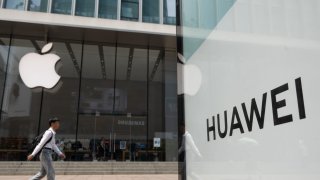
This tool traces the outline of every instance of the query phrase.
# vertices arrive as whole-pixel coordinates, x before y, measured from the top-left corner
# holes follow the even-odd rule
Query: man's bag
[[[40,142],[43,137],[43,135],[44,135],[46,131],[44,131],[44,132],[35,137],[32,141],[31,145],[29,149],[29,152],[32,153],[33,151]],[[39,152],[37,153],[41,152],[42,148],[46,146],[46,144],[48,144],[52,139],[53,134],[51,133],[52,135],[51,136],[43,146]]]

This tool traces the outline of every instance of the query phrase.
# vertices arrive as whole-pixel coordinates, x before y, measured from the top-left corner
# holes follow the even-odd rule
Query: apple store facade
[[[177,79],[176,47],[175,36],[106,30],[91,29],[5,21],[0,21],[0,105],[1,109],[0,132],[0,161],[22,161],[26,159],[32,139],[48,128],[48,118],[57,117],[61,119],[61,128],[56,137],[58,145],[66,153],[68,161],[106,161],[110,160],[121,161],[177,161],[178,137]],[[57,85],[50,89],[38,87],[29,89],[23,82],[19,72],[19,63],[24,55],[32,52],[40,54],[42,47],[49,42],[53,43],[52,53],[60,57],[60,61],[56,64],[56,72],[62,77]],[[54,74],[44,72],[39,78],[48,78]],[[48,55],[39,56],[39,60],[48,62]],[[37,64],[28,64],[36,71]]]

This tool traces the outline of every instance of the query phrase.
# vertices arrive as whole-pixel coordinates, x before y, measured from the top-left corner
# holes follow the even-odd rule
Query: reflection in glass
[[[177,120],[178,122],[177,107],[177,66],[176,59],[177,55],[175,50],[168,50],[170,49],[164,51],[163,74],[163,95],[162,95],[164,103],[163,107],[164,111],[165,123],[164,129],[162,131],[166,133],[172,134],[174,137],[178,131],[178,125]],[[166,146],[166,160],[174,161],[178,159],[176,151],[178,148],[177,138],[170,137],[165,140]]]
[[[61,128],[56,138],[59,146],[67,155],[67,161],[115,160],[120,161],[177,161],[177,148],[176,75],[176,56],[175,51],[169,52],[165,50],[123,45],[117,47],[111,44],[84,44],[73,42],[53,40],[53,49],[51,53],[57,54],[61,59],[56,66],[56,70],[61,77],[60,81],[57,86],[50,90],[41,88],[29,89],[24,85],[18,72],[19,62],[22,56],[44,46],[45,42],[32,39],[13,39],[9,57],[7,59],[9,38],[0,38],[0,91],[4,92],[0,125],[0,161],[10,160],[21,161],[25,160],[31,140],[38,134],[48,128],[48,118],[56,116],[61,119]],[[156,137],[161,139],[161,147],[153,147],[153,140]],[[6,82],[4,82],[6,60],[9,61]]]
[[[183,51],[185,59],[189,59],[189,58],[200,46],[205,39],[218,24],[222,18],[228,11],[233,4],[234,4],[235,0],[200,0],[202,1],[194,0],[189,0],[185,2],[187,3],[182,3],[182,8],[183,10],[181,14],[182,18],[181,18],[183,26],[189,28],[184,28],[183,33],[184,38],[183,42]],[[212,18],[206,18],[210,16]]]
[[[121,93],[120,97],[123,97],[127,100],[115,102],[115,109],[116,113],[127,113],[127,112],[138,115],[145,115],[147,111],[146,109],[147,103],[147,49],[142,49],[122,47],[118,47],[117,54],[117,62],[116,73],[117,71],[116,77],[117,81],[116,82],[116,87]]]
[[[164,96],[165,91],[164,90],[165,85],[164,78],[164,68],[163,50],[151,49],[149,51],[149,56],[148,85],[148,140],[150,149],[156,152],[153,158],[160,160],[165,157],[170,157],[171,160],[171,153],[164,153],[169,149],[175,146],[167,146],[162,152],[157,150],[164,146],[168,141],[160,136],[165,131]],[[153,137],[161,138],[160,147],[153,148]]]
[[[3,102],[2,101],[2,97],[4,88],[4,84],[5,78],[6,69],[9,47],[9,42],[10,42],[9,38],[1,37],[0,40],[0,103]],[[0,105],[0,109],[1,108],[1,104]],[[1,111],[0,115],[2,113]]]
[[[41,93],[41,89],[30,89],[25,86],[20,77],[18,68],[21,57],[30,52],[37,52],[31,40],[19,39],[13,39],[10,51],[7,74],[3,99],[0,127],[0,151],[0,160],[21,161],[25,160],[28,152],[28,145],[38,132],[38,123],[40,111]]]
[[[197,0],[189,0],[188,3],[183,3],[182,5],[184,10],[182,15],[183,17],[183,25],[189,27],[199,27],[199,6],[201,3]],[[210,7],[216,2],[209,0],[211,1],[206,0],[207,4],[203,4],[206,5],[203,7]],[[213,19],[212,17],[211,19]],[[196,7],[198,8],[195,8]]]
[[[111,46],[93,45],[85,45],[84,48],[83,64],[82,75],[81,92],[80,111],[83,114],[95,114],[97,110],[102,114],[109,114],[113,112],[114,93],[114,83],[115,61],[115,47]]]
[[[52,0],[52,13],[63,14],[71,14],[72,2],[72,0]]]
[[[78,155],[76,158],[86,160],[107,160],[116,159],[120,160],[120,155],[115,156],[114,152],[116,152],[115,148],[110,148],[115,145],[114,136],[114,128],[113,130],[114,120],[112,115],[114,108],[114,93],[119,94],[114,90],[115,64],[115,53],[116,49],[114,46],[92,45],[89,44],[84,46],[82,75],[80,104],[79,115],[78,140],[86,152],[87,150],[87,156]]]
[[[163,0],[163,6],[164,4],[163,9],[164,16],[163,18],[164,24],[168,24],[175,25],[176,23],[176,5],[175,0]]]
[[[29,0],[28,9],[30,11],[45,12],[47,12],[48,6],[48,0]]]
[[[117,19],[117,2],[118,4],[117,0],[99,0],[99,11],[98,16],[101,18],[113,19]]]
[[[139,19],[139,0],[122,0],[121,3],[121,20],[136,21],[140,20]]]
[[[75,15],[80,16],[92,17],[94,16],[95,8],[95,1],[93,0],[77,0],[76,2],[76,6]]]
[[[142,18],[143,22],[159,23],[159,0],[144,0],[143,3],[143,7]]]
[[[115,89],[119,91],[119,95],[115,98],[120,100],[115,102],[115,113],[128,118],[120,118],[116,119],[119,126],[119,131],[123,128],[123,135],[127,134],[126,139],[129,143],[128,151],[129,157],[127,157],[133,161],[138,161],[147,160],[148,156],[146,150],[150,148],[147,143],[147,100],[148,88],[147,84],[148,60],[148,49],[144,48],[128,47],[118,47],[117,49],[116,80]]]
[[[24,10],[25,5],[25,1],[23,0],[4,0],[3,5],[4,8],[9,9],[13,9]]]

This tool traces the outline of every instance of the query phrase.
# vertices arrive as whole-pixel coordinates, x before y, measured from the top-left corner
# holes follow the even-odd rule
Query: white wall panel
[[[201,84],[198,92],[194,95],[185,94],[186,129],[192,138],[187,143],[187,179],[216,180],[299,180],[303,179],[314,180],[320,179],[320,135],[319,131],[320,123],[320,70],[320,11],[319,0],[266,0],[262,1],[248,0],[238,0],[197,50],[188,60],[185,66],[195,66],[201,70]],[[263,129],[259,128],[256,117],[253,118],[253,130],[249,132],[241,103],[245,103],[248,113],[250,112],[252,98],[255,98],[260,113],[264,93],[267,93],[265,108],[264,125]],[[277,110],[279,118],[291,114],[294,121],[275,126],[273,109],[277,108],[272,104],[271,91],[284,84],[288,84],[288,89],[276,95],[276,101],[285,100],[285,105]],[[306,118],[300,118],[295,79],[301,78]],[[243,128],[243,134],[238,128],[233,130],[230,137],[231,122],[234,106],[238,109],[239,119]],[[221,138],[218,133],[217,114],[220,114],[221,131],[224,131],[224,111],[227,111],[227,137]],[[213,140],[213,131],[209,132],[210,140],[207,139],[207,119],[209,119],[209,127],[212,126],[212,116],[215,116],[215,128],[216,140]],[[229,24],[234,23],[235,27]]]

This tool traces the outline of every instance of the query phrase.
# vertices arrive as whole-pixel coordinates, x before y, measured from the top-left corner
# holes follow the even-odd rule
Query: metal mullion
[[[51,13],[52,5],[52,0],[48,0],[47,13]]]
[[[139,0],[139,14],[138,21],[141,22],[142,22],[142,14],[143,16],[142,12],[143,6],[143,1],[141,0]]]
[[[176,52],[179,53],[183,54],[183,38],[181,37],[182,31],[182,27],[183,25],[182,20],[183,22],[182,15],[182,0],[176,0],[176,34],[177,34],[176,38],[177,48]],[[184,103],[184,94],[180,95],[177,95],[177,115],[178,121],[176,124],[178,127],[179,129],[179,124],[185,124],[185,120]],[[186,170],[184,167],[188,165],[185,160],[184,162],[178,159],[178,168],[182,170],[177,173],[184,178],[185,178]],[[186,144],[182,144],[182,135],[178,133],[178,144],[181,143],[181,147],[185,145]],[[185,158],[186,153],[182,154]],[[177,57],[177,63],[180,63]],[[179,79],[176,80],[179,81]],[[176,149],[177,151],[179,150],[177,149]]]
[[[159,23],[162,24],[163,24],[164,20],[164,10],[163,12],[164,6],[163,8],[164,5],[163,0],[159,0]]]
[[[72,7],[71,11],[71,15],[74,16],[75,14],[76,8],[75,10],[76,6],[76,0],[72,0],[72,5],[71,9]]]
[[[42,111],[43,101],[44,93],[44,89],[45,88],[41,87],[41,93],[40,102],[39,117],[38,124],[37,135],[41,134],[40,133],[41,127]]]
[[[0,107],[0,120],[2,120],[2,115],[3,105],[4,97],[6,89],[6,85],[8,73],[9,63],[10,56],[12,43],[12,39],[13,37],[11,33],[10,38],[10,39],[8,47],[7,58],[5,67],[4,72],[4,76],[3,89],[1,102]]]
[[[117,20],[120,20],[121,18],[121,0],[118,0],[117,11]]]
[[[38,124],[37,135],[41,134],[40,133],[41,127],[41,122],[43,113],[42,113],[44,97],[45,93],[44,95],[45,91],[43,90],[46,90],[42,87],[39,89],[41,89],[40,104],[39,115]],[[42,51],[41,50],[36,41],[37,40],[31,40],[32,43],[34,47],[37,51],[38,52]]]
[[[166,55],[167,50],[164,48],[161,50],[160,51],[159,58],[161,58],[160,63],[161,63],[162,73],[161,71],[162,81],[162,90],[161,94],[163,98],[162,105],[162,115],[163,113],[162,120],[162,128],[165,132],[166,128],[167,130],[166,125],[167,121],[166,116],[166,85],[167,87],[166,80],[166,65],[167,63],[165,55]]]
[[[81,99],[81,95],[82,79],[82,75],[83,71],[82,70],[84,62],[83,63],[84,59],[83,57],[84,55],[84,43],[86,42],[82,41],[81,53],[80,72],[79,77],[78,96],[78,102],[77,107],[76,124],[75,141],[75,143],[78,139],[78,135],[79,127],[78,129],[79,124],[79,120],[80,112],[79,114]],[[75,149],[74,153],[75,153],[78,151]]]
[[[3,5],[5,0],[2,0],[0,4],[0,8],[3,8]]]
[[[25,0],[24,3],[25,3],[24,8],[25,11],[28,11],[29,0]]]
[[[99,12],[99,0],[95,0],[95,8],[94,17],[96,17],[97,19]]]
[[[118,35],[116,35],[117,37],[116,36],[115,52],[115,59],[114,68],[115,66],[114,73],[113,89],[113,108],[112,112],[113,116],[116,114],[115,111],[115,104],[116,96],[115,98],[116,92],[116,85],[117,81],[116,83],[117,79],[116,80],[117,76],[117,68],[118,52]]]
[[[113,88],[113,102],[112,119],[112,134],[114,137],[114,121],[116,113],[115,110],[116,95],[116,91],[117,75],[117,68],[118,52],[118,34],[116,34],[116,38],[115,51],[115,60],[114,67],[115,67],[114,71]],[[112,144],[110,140],[110,148]],[[111,147],[109,151],[110,153],[111,151]],[[113,159],[113,154],[112,157],[111,159]],[[131,144],[130,145],[131,147]]]
[[[147,138],[146,136],[147,141],[146,148],[146,157],[147,161],[149,157],[148,154],[149,150],[148,152],[149,142],[149,96],[150,92],[149,87],[149,71],[150,55],[150,46],[148,43],[147,56],[147,100],[146,107],[147,105],[146,109],[147,108],[146,114],[147,112],[146,116],[147,116],[146,122],[146,126],[147,128],[146,132]]]

